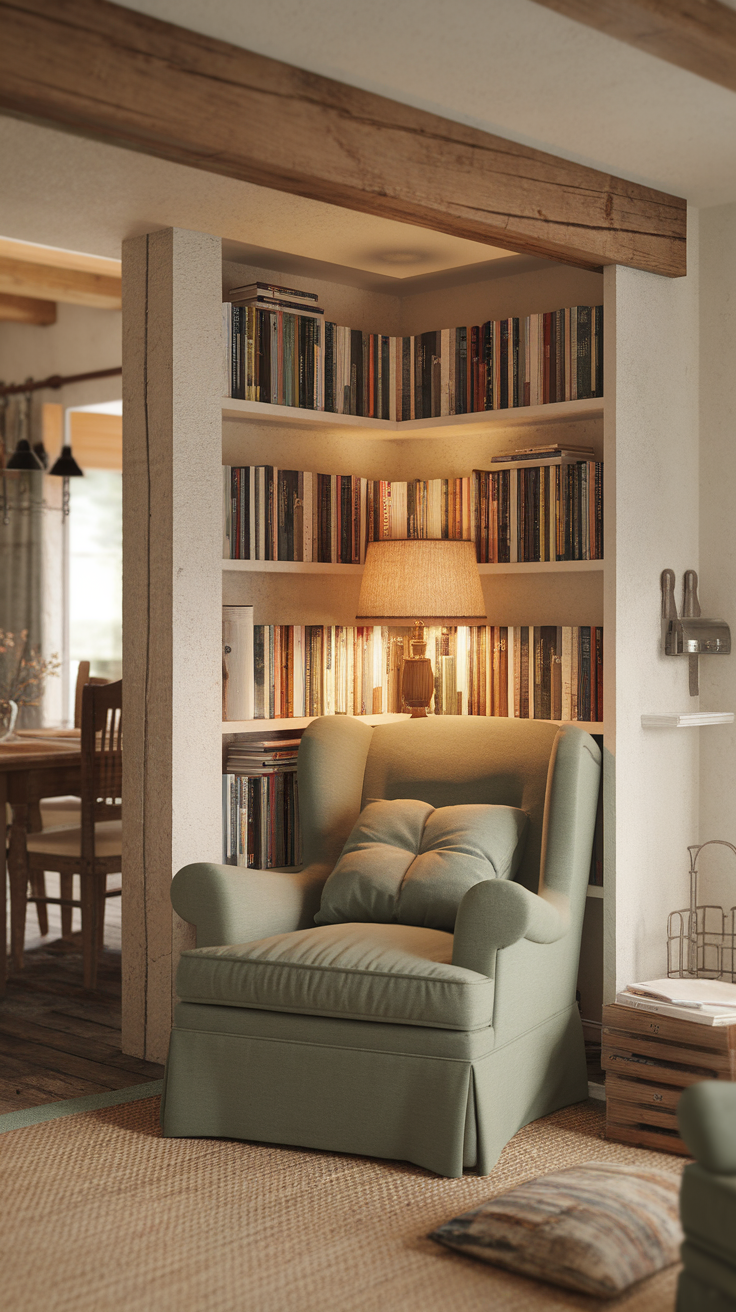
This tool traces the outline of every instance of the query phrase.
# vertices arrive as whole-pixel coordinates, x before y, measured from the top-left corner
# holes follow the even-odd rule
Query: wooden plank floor
[[[49,908],[50,932],[44,940],[39,936],[33,907],[29,907],[24,970],[9,976],[6,998],[0,1004],[0,1113],[161,1079],[164,1067],[121,1054],[121,976],[119,899],[109,899],[106,920],[106,944],[100,964],[98,988],[93,994],[83,988],[81,945],[72,950],[61,942],[53,908]]]

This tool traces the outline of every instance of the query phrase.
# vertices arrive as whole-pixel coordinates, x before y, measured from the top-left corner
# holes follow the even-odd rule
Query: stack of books
[[[273,769],[260,775],[225,773],[222,780],[223,828],[223,864],[254,867],[264,869],[297,865],[301,862],[297,777],[294,770]]]
[[[254,776],[269,774],[278,770],[292,772],[296,770],[298,749],[300,738],[257,739],[249,738],[232,742],[227,745],[225,772],[229,774]]]
[[[382,419],[403,421],[603,396],[603,306],[574,306],[550,312],[398,337],[366,332],[326,321],[317,294],[263,283],[253,283],[233,291],[223,310],[224,386],[228,396]]]
[[[736,1024],[736,984],[716,979],[696,978],[662,978],[631,985],[616,995],[616,1003],[623,1006],[681,1020],[687,1020],[701,1025],[723,1026]]]
[[[315,293],[258,282],[234,289],[223,306],[223,341],[225,365],[225,395],[241,399],[312,409],[323,409],[323,310]]]
[[[435,682],[433,713],[508,716],[546,720],[601,721],[603,706],[603,632],[599,626],[522,626],[514,628],[486,626],[427,626],[427,656],[432,660]],[[254,625],[254,717],[272,719],[338,714],[377,714],[403,711],[401,685],[404,658],[410,653],[408,627]]]

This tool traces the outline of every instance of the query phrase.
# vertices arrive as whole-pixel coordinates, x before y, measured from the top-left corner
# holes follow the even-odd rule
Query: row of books
[[[603,630],[595,626],[531,626],[508,627],[484,626],[427,626],[427,654],[433,665],[435,688],[432,709],[434,714],[487,715],[558,720],[601,721],[603,710]],[[404,658],[409,655],[409,628],[369,626],[301,626],[255,625],[253,643],[253,717],[267,720],[336,714],[377,714],[403,711],[401,687]]]
[[[278,469],[270,466],[223,467],[223,554],[226,559],[239,559],[363,563],[367,542],[392,538],[473,538],[472,478],[398,481],[370,480],[353,475],[334,475]]]
[[[237,773],[225,773],[222,777],[223,837],[223,863],[264,869],[298,865],[301,860],[297,778],[294,769],[279,768],[260,775],[244,775]]]
[[[225,395],[248,400],[398,421],[527,406],[603,395],[603,306],[574,306],[550,312],[398,337],[352,329],[325,319],[315,294],[264,284],[234,290],[223,307],[223,379]]]
[[[508,469],[499,468],[491,471],[474,470],[471,498],[472,534],[476,542],[478,563],[528,562],[603,559],[603,463],[594,461],[557,461]]]
[[[334,475],[280,469],[270,466],[223,467],[223,556],[229,559],[363,563],[367,542],[396,538],[443,538],[475,540],[479,562],[493,562],[601,559],[603,552],[603,465],[599,461],[557,461],[474,472],[471,477],[425,480],[368,480],[355,475]]]

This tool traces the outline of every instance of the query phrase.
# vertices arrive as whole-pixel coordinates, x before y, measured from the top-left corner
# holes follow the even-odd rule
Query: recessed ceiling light
[[[395,251],[377,252],[373,258],[391,265],[415,265],[427,262],[432,256],[430,252],[411,250],[393,250]]]

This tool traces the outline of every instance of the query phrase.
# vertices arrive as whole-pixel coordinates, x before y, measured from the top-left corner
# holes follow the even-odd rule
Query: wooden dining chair
[[[121,888],[107,889],[107,875],[121,873],[122,825],[121,796],[122,770],[122,681],[103,685],[88,684],[83,688],[81,725],[80,822],[79,826],[58,826],[25,835],[25,870],[11,871],[11,880],[22,886],[24,897],[29,883],[32,890],[27,900],[40,904],[58,904],[71,915],[73,907],[81,907],[85,989],[96,988],[98,957],[103,940],[105,899],[121,895]],[[34,882],[36,876],[47,871],[60,873],[61,895],[57,898],[35,893]],[[73,877],[80,877],[80,899],[73,899]]]
[[[72,795],[52,798],[42,798],[38,804],[39,818],[36,823],[43,829],[67,825],[79,826],[81,822],[80,799]],[[88,685],[101,686],[110,683],[107,679],[90,675],[90,661],[79,661],[75,687],[74,729],[81,729],[82,699],[84,687]],[[43,872],[36,872],[31,881],[32,890],[35,898],[40,935],[45,936],[48,932],[48,920],[45,898],[45,882]],[[61,903],[62,940],[72,940],[72,907]],[[35,828],[31,814],[31,829]]]

